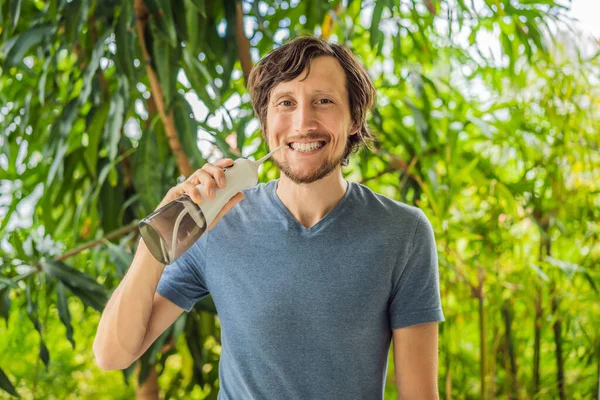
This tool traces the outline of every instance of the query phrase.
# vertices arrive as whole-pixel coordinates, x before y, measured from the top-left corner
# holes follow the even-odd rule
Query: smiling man
[[[302,37],[277,48],[254,66],[248,86],[269,148],[289,145],[273,156],[282,177],[246,190],[221,213],[219,222],[174,263],[165,267],[152,258],[142,240],[131,268],[104,311],[94,348],[99,364],[106,369],[123,368],[132,363],[185,310],[189,311],[197,301],[211,293],[220,317],[222,348],[219,370],[220,386],[219,399],[341,399],[383,399],[388,355],[392,338],[398,395],[403,399],[437,399],[437,323],[444,320],[440,301],[437,256],[433,231],[423,211],[376,193],[360,184],[344,180],[341,169],[352,153],[373,139],[366,125],[366,116],[374,100],[375,90],[366,71],[348,49],[313,37]],[[208,187],[221,187],[222,168],[232,161],[219,161],[202,168],[187,183],[176,186],[161,204],[185,192],[201,203],[194,185],[201,182]]]

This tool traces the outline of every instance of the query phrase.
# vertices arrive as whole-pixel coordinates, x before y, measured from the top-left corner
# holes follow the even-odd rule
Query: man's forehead
[[[336,58],[329,56],[318,56],[310,62],[310,73],[307,77],[308,68],[290,81],[280,82],[272,91],[272,95],[279,96],[284,92],[305,91],[316,94],[335,94],[342,95],[345,93],[346,77],[345,72]]]

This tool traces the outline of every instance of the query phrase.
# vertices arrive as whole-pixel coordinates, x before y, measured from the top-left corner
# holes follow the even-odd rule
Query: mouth
[[[294,152],[297,153],[307,154],[311,154],[316,153],[326,146],[327,142],[316,140],[318,141],[304,142],[288,142],[288,148]]]

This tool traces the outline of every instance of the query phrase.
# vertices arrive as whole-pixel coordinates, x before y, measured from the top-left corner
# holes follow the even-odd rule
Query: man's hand
[[[217,188],[226,188],[226,179],[223,168],[230,167],[234,163],[232,159],[225,158],[215,161],[214,164],[209,163],[205,163],[203,167],[197,170],[184,181],[176,186],[171,188],[167,193],[156,209],[158,209],[186,193],[195,204],[202,204],[204,199],[196,186],[201,183],[204,187],[209,199],[214,199],[216,195],[215,192]],[[207,231],[212,229],[222,217],[244,198],[243,193],[239,192],[226,203],[214,219]]]

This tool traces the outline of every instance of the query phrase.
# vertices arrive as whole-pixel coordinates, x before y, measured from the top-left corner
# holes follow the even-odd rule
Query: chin
[[[286,159],[282,164],[276,160],[274,160],[275,165],[279,168],[280,172],[293,182],[297,184],[309,184],[317,181],[331,175],[341,164],[343,157],[341,157],[333,162],[324,162],[318,167],[314,167],[310,168],[306,166],[302,166],[299,168],[294,168],[290,166]]]

